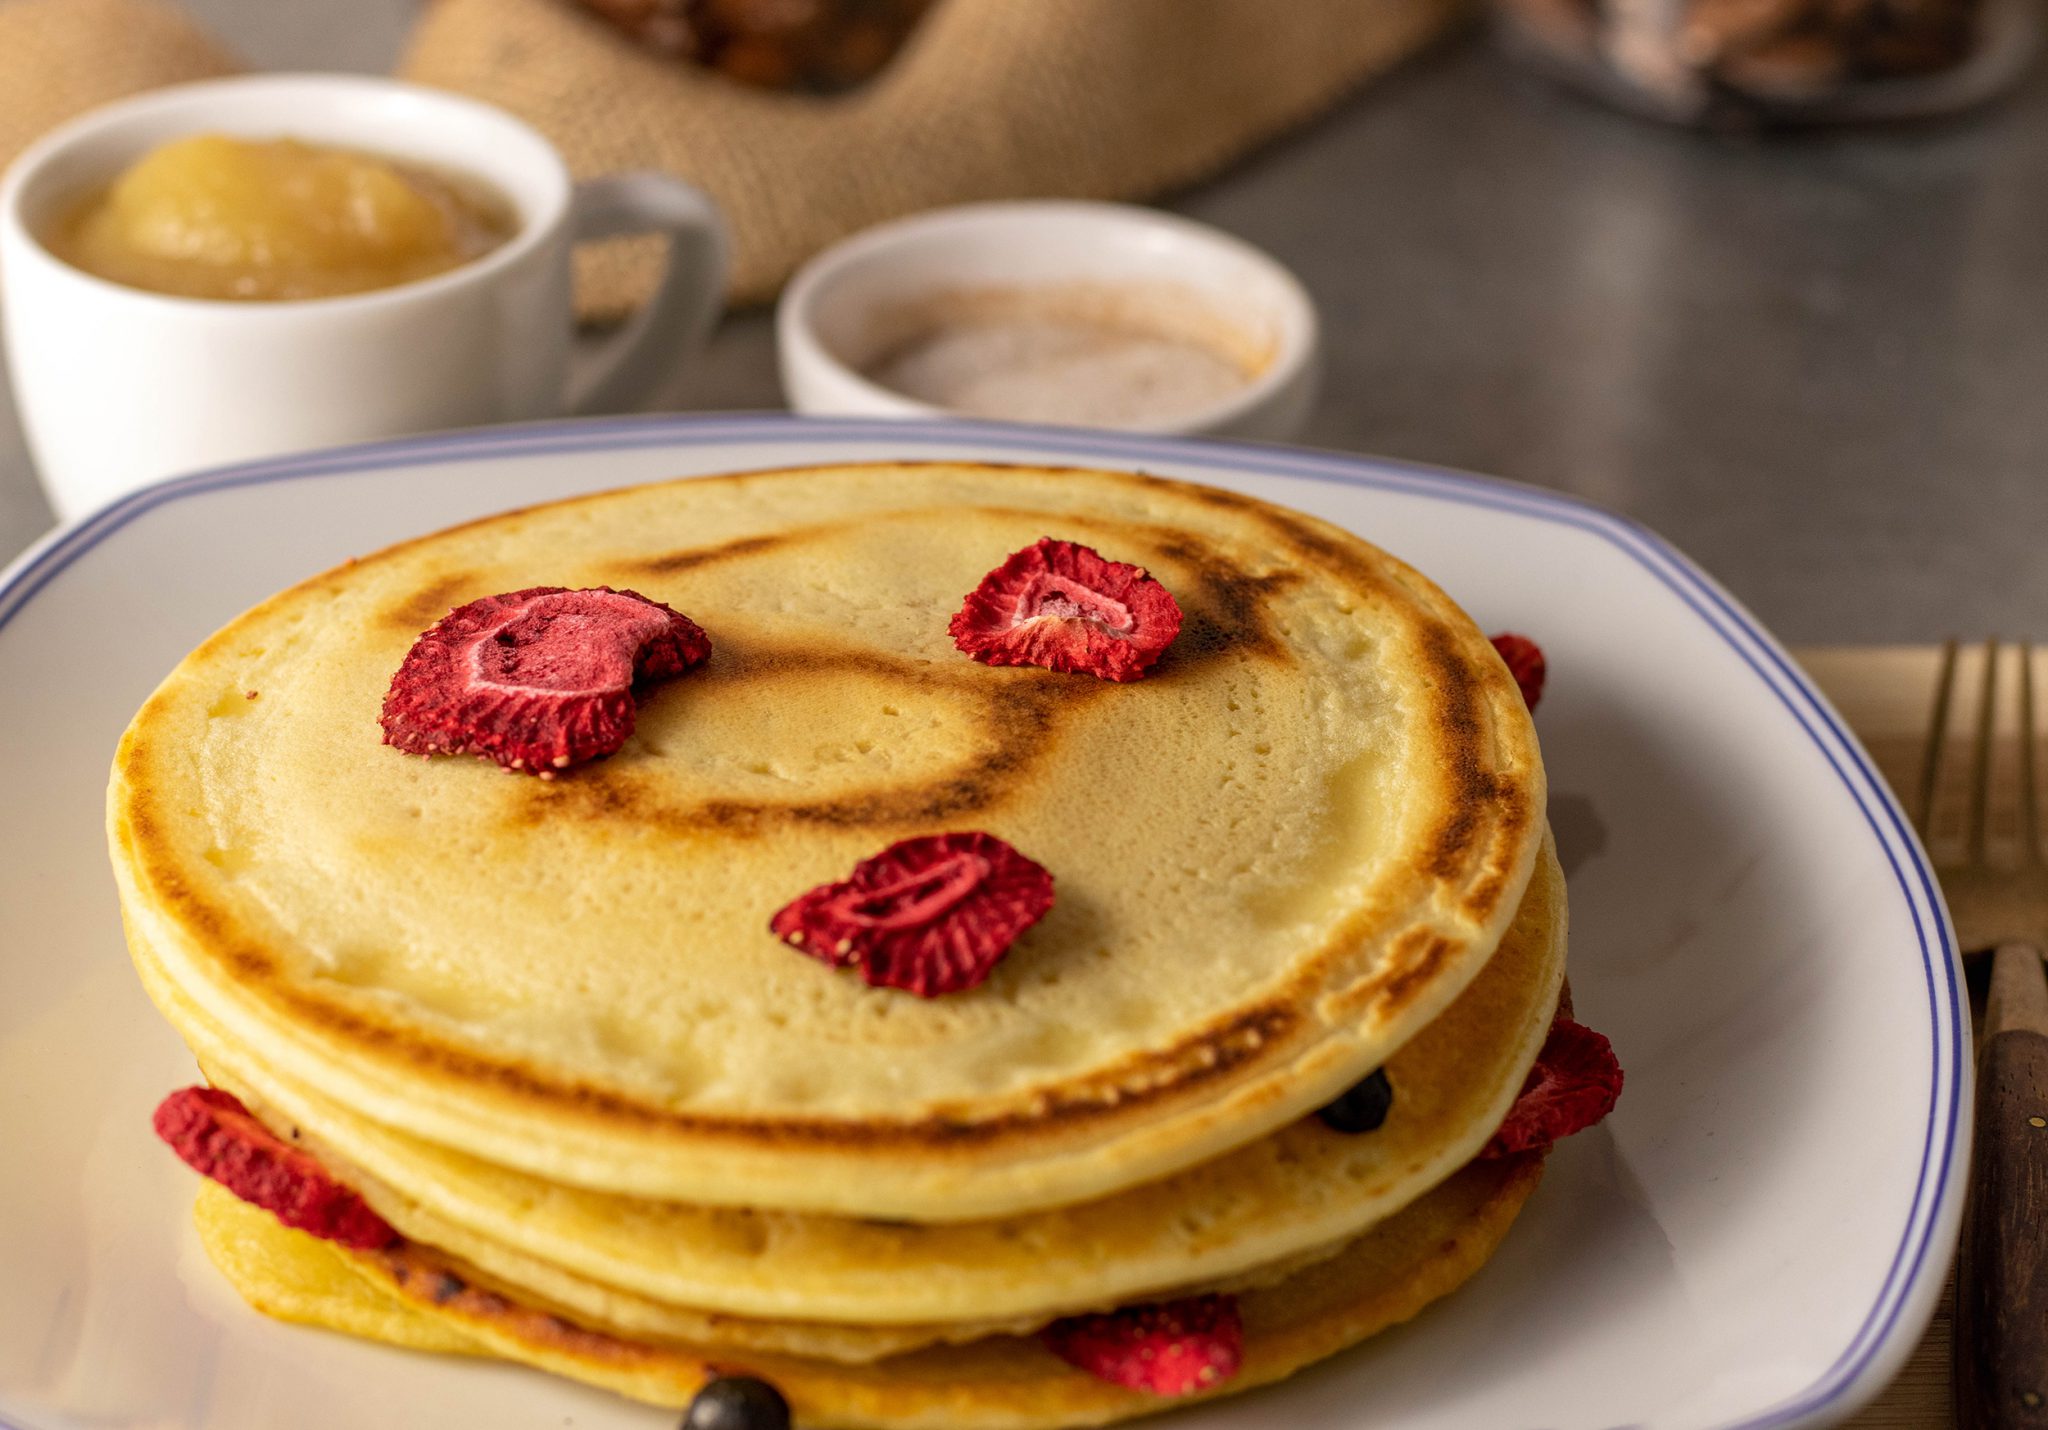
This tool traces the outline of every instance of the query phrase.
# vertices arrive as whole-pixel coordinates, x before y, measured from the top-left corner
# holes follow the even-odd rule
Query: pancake
[[[127,922],[173,983],[262,1067],[365,1120],[541,1179],[617,1195],[928,1222],[985,1220],[1097,1198],[1207,1161],[1294,1121],[1391,1057],[1479,973],[1520,901],[1542,839],[1543,775],[1527,710],[1483,634],[1426,578],[1338,528],[1228,492],[1130,475],[935,462],[754,474],[644,487],[491,518],[356,561],[265,602],[205,643],[150,697],[122,742],[109,793],[110,833]],[[379,744],[376,715],[390,677],[418,632],[456,603],[540,583],[628,587],[692,615],[712,636],[710,663],[644,701],[638,731],[615,757],[546,783],[464,759],[410,760]],[[896,838],[948,829],[987,829],[1054,870],[1058,902],[980,988],[926,1004],[797,955],[764,932],[773,910]],[[1179,598],[1188,622],[1158,667],[1135,685],[975,664],[952,649],[945,620],[990,566],[1047,533],[1147,566]]]
[[[901,1356],[865,1367],[769,1356],[735,1357],[618,1341],[456,1281],[403,1252],[357,1255],[286,1228],[209,1184],[201,1190],[197,1218],[204,1247],[245,1298],[274,1316],[429,1350],[455,1349],[517,1361],[660,1406],[684,1406],[711,1372],[763,1375],[787,1396],[801,1423],[816,1430],[1019,1430],[1104,1424],[1185,1406],[1199,1397],[1164,1399],[1120,1388],[1072,1369],[1030,1339],[1004,1337]],[[1209,1395],[1232,1394],[1277,1380],[1413,1316],[1466,1281],[1492,1254],[1541,1176],[1540,1156],[1473,1164],[1335,1255],[1275,1285],[1240,1297],[1246,1350],[1240,1373]]]
[[[197,1053],[209,1076],[359,1191],[404,1235],[451,1253],[497,1283],[537,1294],[585,1324],[627,1335],[782,1349],[840,1360],[869,1360],[922,1344],[1039,1325],[1052,1318],[1225,1281],[1334,1246],[1397,1211],[1473,1157],[1507,1113],[1549,1028],[1563,976],[1565,935],[1564,879],[1547,847],[1514,922],[1477,979],[1386,1065],[1397,1094],[1385,1124],[1370,1134],[1346,1137],[1309,1117],[1210,1163],[1088,1204],[985,1222],[916,1226],[813,1214],[741,1211],[626,1198],[548,1184],[368,1123],[261,1068],[164,980],[138,946],[142,982]]]

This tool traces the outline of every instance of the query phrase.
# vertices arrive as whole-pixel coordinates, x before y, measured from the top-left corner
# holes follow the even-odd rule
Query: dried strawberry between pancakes
[[[997,837],[976,831],[917,837],[901,841],[859,864],[847,880],[814,888],[775,913],[769,929],[796,949],[836,966],[856,966],[869,986],[898,988],[927,998],[971,988],[983,982],[1016,940],[1051,908],[1054,896],[1051,873]]]
[[[638,687],[685,673],[708,658],[711,644],[703,631],[682,614],[631,591],[537,587],[476,600],[454,610],[419,637],[393,678],[380,715],[386,743],[413,755],[472,754],[549,779],[555,772],[617,751],[635,729]]]
[[[1516,682],[1527,708],[1533,712],[1542,696],[1547,676],[1547,663],[1542,649],[1529,638],[1514,633],[1502,633],[1491,638],[1491,643],[1508,667]]]
[[[159,1105],[152,1120],[155,1131],[186,1164],[249,1203],[270,1212],[284,1225],[355,1250],[379,1250],[400,1239],[397,1232],[365,1204],[357,1193],[335,1180],[312,1156],[271,1134],[231,1093],[197,1085],[171,1094]]]
[[[1484,1159],[1547,1150],[1557,1141],[1597,1124],[1613,1110],[1625,1079],[1608,1038],[1560,1013],[1555,1019],[1538,1058],[1508,1116],[1479,1155]]]
[[[1087,546],[1046,538],[1009,556],[971,592],[948,626],[957,648],[981,663],[999,666],[1033,665],[1060,672],[1083,673],[1118,682],[1140,679],[1178,635],[1184,617],[1174,597],[1141,567],[1107,559]]]
[[[1069,1318],[1055,1322],[1041,1333],[1041,1341],[1053,1354],[1105,1382],[1162,1396],[1184,1396],[1212,1389],[1233,1378],[1242,1364],[1244,1335],[1237,1301],[1232,1295],[1213,1294],[1119,1309],[1110,1313]]]

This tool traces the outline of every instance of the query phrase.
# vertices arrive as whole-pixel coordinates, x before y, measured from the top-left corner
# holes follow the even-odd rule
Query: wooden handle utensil
[[[2048,1430],[2048,982],[2039,948],[2010,942],[1997,948],[1980,1052],[1975,1127],[1975,1182],[1966,1215],[1958,1265],[1955,1358],[1958,1420],[1964,1430]]]

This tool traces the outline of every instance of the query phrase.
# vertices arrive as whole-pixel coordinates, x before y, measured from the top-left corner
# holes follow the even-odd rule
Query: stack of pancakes
[[[1231,493],[1130,475],[938,462],[759,473],[638,488],[495,517],[357,560],[258,606],[196,649],[144,706],[121,745],[110,793],[111,842],[136,967],[208,1076],[366,1199],[404,1238],[370,1253],[321,1244],[210,1187],[199,1217],[208,1251],[251,1302],[272,1313],[417,1346],[518,1359],[659,1404],[685,1404],[713,1369],[773,1381],[807,1425],[1009,1427],[1109,1423],[1171,1402],[1090,1376],[1050,1352],[1038,1332],[1060,1318],[1214,1291],[1236,1292],[1246,1332],[1242,1370],[1210,1394],[1269,1382],[1414,1313],[1483,1263],[1535,1184],[1540,1158],[1477,1159],[1535,1063],[1562,989],[1566,899],[1544,832],[1544,777],[1528,712],[1486,637],[1427,579],[1338,528]],[[411,759],[379,743],[379,703],[413,640],[453,605],[534,585],[633,589],[689,615],[711,635],[710,662],[642,700],[637,729],[616,756],[545,782],[468,758]],[[1057,902],[979,988],[925,1000],[800,955],[767,932],[776,909],[900,837],[953,830],[990,831],[1053,872]],[[1047,534],[1147,567],[1186,612],[1180,637],[1144,681],[975,665],[951,647],[946,620],[991,566]],[[1382,1067],[1394,1099],[1376,1131],[1338,1133],[1316,1111]]]

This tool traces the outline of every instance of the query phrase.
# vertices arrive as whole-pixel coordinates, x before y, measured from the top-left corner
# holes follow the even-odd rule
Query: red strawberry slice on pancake
[[[334,1179],[310,1154],[282,1140],[266,1128],[233,1095],[218,1089],[196,1085],[173,1093],[159,1105],[152,1120],[156,1132],[188,1166],[224,1186],[242,1200],[272,1213],[284,1225],[355,1250],[379,1250],[400,1239],[396,1231],[364,1203],[357,1193]]]
[[[1178,635],[1184,616],[1173,596],[1141,567],[1107,559],[1087,546],[1046,538],[1011,555],[970,593],[948,627],[958,649],[985,664],[1000,666],[1033,665],[1060,672],[1083,673],[1118,682],[1140,679]]]
[[[1548,1150],[1555,1142],[1601,1122],[1617,1103],[1623,1084],[1623,1072],[1607,1037],[1559,1013],[1510,1113],[1480,1155],[1489,1158]]]
[[[1041,1333],[1042,1342],[1056,1355],[1103,1381],[1162,1396],[1183,1396],[1211,1389],[1234,1377],[1242,1364],[1244,1333],[1235,1297],[1216,1294],[1122,1308],[1110,1313],[1069,1318],[1053,1323]]]
[[[475,600],[451,612],[418,639],[394,676],[380,715],[386,743],[413,755],[471,754],[544,777],[617,751],[635,728],[638,689],[691,670],[710,656],[710,642],[700,627],[678,612],[631,591],[537,587]]]
[[[774,914],[770,930],[800,951],[836,965],[857,967],[867,983],[933,997],[974,987],[984,981],[1020,935],[1044,916],[1053,903],[1053,880],[1049,872],[994,835],[966,831],[902,840],[856,866],[850,878],[812,889]]]

